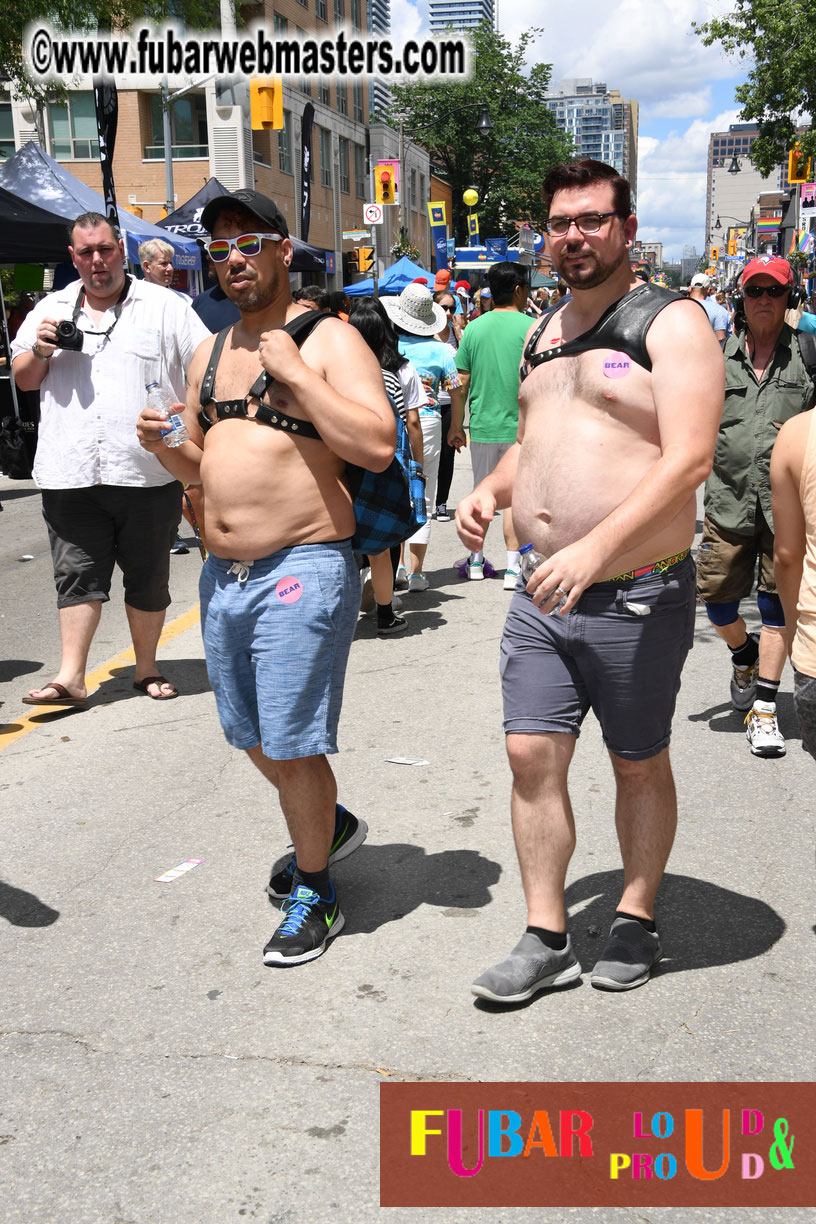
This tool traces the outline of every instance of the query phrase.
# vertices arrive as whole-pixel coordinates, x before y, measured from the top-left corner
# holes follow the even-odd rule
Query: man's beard
[[[259,285],[256,278],[251,279],[250,283],[236,290],[227,280],[224,285],[224,291],[230,299],[242,313],[250,314],[265,310],[279,294],[278,277],[273,277],[272,281],[265,288]]]
[[[585,266],[579,269],[569,265],[560,266],[561,259],[574,253],[565,249],[561,258],[553,261],[558,274],[571,288],[579,290],[594,288],[606,282],[623,264],[628,262],[628,252],[625,247],[614,257],[603,259],[597,250],[591,248],[582,254],[585,261]]]

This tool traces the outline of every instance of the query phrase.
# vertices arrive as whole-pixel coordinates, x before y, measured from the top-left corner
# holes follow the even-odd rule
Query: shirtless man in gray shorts
[[[511,505],[518,536],[546,558],[512,602],[502,642],[501,661],[507,751],[513,776],[512,823],[527,905],[527,930],[508,957],[482,974],[473,985],[475,995],[500,1003],[518,1003],[546,987],[566,984],[582,973],[565,927],[564,880],[575,843],[575,825],[566,783],[580,724],[591,707],[599,719],[616,778],[616,824],[624,866],[624,886],[608,941],[591,977],[595,987],[621,991],[642,985],[662,955],[654,920],[654,900],[675,835],[676,800],[668,750],[670,725],[683,664],[691,643],[694,613],[694,566],[688,554],[695,530],[695,491],[710,471],[724,391],[723,354],[700,307],[634,278],[628,254],[637,229],[627,182],[610,167],[589,160],[555,168],[544,182],[554,267],[574,291],[571,299],[531,327],[524,353],[518,441],[456,511],[463,544],[476,551],[496,510]]]
[[[393,458],[397,430],[377,362],[357,331],[336,318],[316,315],[292,302],[287,271],[294,252],[285,220],[273,200],[247,189],[209,202],[201,220],[212,236],[208,249],[224,291],[240,310],[241,320],[228,333],[215,365],[218,337],[202,342],[189,368],[185,419],[191,438],[173,450],[163,445],[160,414],[145,408],[138,424],[140,440],[180,480],[203,487],[208,558],[201,579],[202,625],[209,674],[227,740],[243,751],[277,790],[295,852],[294,859],[270,881],[268,892],[283,899],[284,919],[263,951],[267,965],[296,965],[320,955],[344,923],[327,866],[363,840],[366,826],[337,805],[337,787],[326,754],[334,752],[346,663],[359,609],[360,585],[350,546],[356,519],[344,475],[346,461],[380,472]],[[282,328],[304,314],[318,324],[299,347]],[[248,393],[264,370],[273,377],[268,389]]]

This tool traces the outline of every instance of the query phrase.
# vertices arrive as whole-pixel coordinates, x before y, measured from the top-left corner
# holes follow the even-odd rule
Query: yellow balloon
[[[478,192],[470,187],[463,194],[463,201],[468,207],[472,207],[477,204],[479,199]]]

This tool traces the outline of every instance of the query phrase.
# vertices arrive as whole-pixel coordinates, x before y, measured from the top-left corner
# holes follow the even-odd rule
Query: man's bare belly
[[[521,401],[524,414],[524,434],[513,493],[513,524],[520,543],[531,542],[544,557],[584,537],[624,501],[662,455],[649,373],[633,362],[624,378],[608,378],[602,371],[611,354],[605,349],[557,359],[536,368],[523,385]],[[597,575],[598,580],[676,554],[692,544],[697,504],[693,495],[685,507],[668,525],[645,536],[637,546],[610,559],[607,573]]]
[[[355,519],[350,496],[342,478],[345,466],[322,442],[298,438],[252,420],[225,420],[212,427],[205,435],[201,474],[205,505],[207,547],[217,556],[229,559],[254,560],[290,546],[344,539],[354,535]]]

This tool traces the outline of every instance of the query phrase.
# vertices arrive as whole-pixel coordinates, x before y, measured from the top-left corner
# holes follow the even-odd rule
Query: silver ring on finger
[[[559,586],[557,586],[553,593],[559,595],[564,598],[567,598],[569,593]]]

